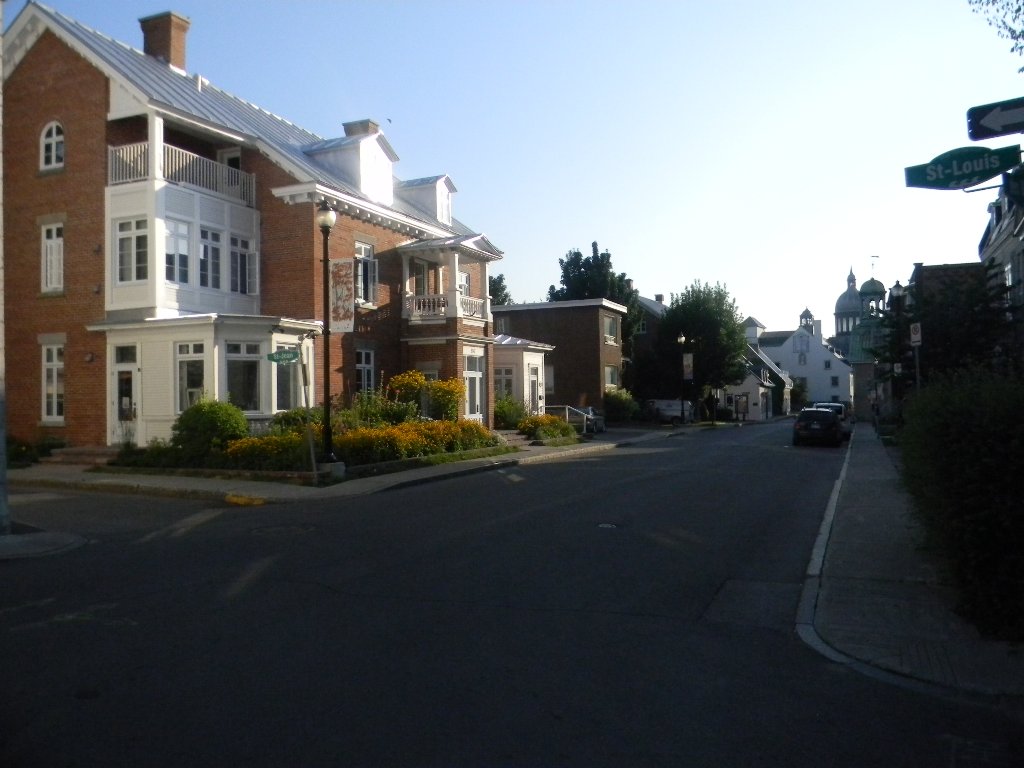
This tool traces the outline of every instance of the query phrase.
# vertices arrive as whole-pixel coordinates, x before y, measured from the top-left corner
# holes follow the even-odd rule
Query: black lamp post
[[[677,342],[680,346],[682,359],[682,377],[680,393],[680,424],[685,424],[685,403],[686,377],[687,372],[686,367],[686,357],[685,348],[686,336],[681,332],[677,338]]]
[[[337,462],[333,452],[333,440],[331,418],[330,355],[330,284],[328,243],[331,230],[336,221],[337,215],[324,199],[320,204],[316,217],[316,222],[322,232],[323,320],[323,329],[322,333],[324,377],[323,382],[324,401],[323,416],[323,439],[322,462],[326,464]]]
[[[896,401],[898,413],[901,409],[900,398],[902,394],[901,378],[902,372],[903,328],[902,318],[904,289],[898,280],[890,289],[889,294],[890,302],[895,318],[895,351],[896,359],[893,364],[893,396]]]

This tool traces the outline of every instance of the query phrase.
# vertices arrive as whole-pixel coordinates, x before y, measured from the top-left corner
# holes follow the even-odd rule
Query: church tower
[[[853,330],[860,321],[863,314],[861,295],[856,286],[856,279],[851,267],[847,280],[847,289],[836,301],[834,314],[835,326],[835,335],[833,339],[833,347],[845,357],[849,357],[851,335]]]

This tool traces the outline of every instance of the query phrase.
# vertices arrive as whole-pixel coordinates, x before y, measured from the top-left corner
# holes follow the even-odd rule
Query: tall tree
[[[1024,4],[1019,0],[967,0],[973,11],[985,17],[988,24],[996,29],[998,36],[1011,41],[1011,52],[1018,55],[1024,55]],[[1024,66],[1018,70],[1024,73]]]
[[[744,375],[744,356],[746,341],[741,318],[735,302],[724,286],[717,284],[713,286],[696,281],[681,294],[672,294],[670,304],[659,327],[659,347],[666,359],[678,359],[677,370],[682,371],[682,353],[693,354],[692,382],[683,386],[681,390],[688,390],[691,397],[703,397],[709,389],[717,389],[741,380]]]
[[[628,358],[632,355],[632,339],[642,317],[638,298],[639,294],[625,273],[614,273],[611,255],[608,250],[599,253],[597,241],[592,244],[592,254],[586,257],[577,249],[568,252],[565,258],[559,259],[561,271],[561,288],[549,287],[548,301],[563,301],[587,299],[606,299],[627,307],[627,313],[622,326],[623,355]],[[624,383],[627,389],[631,388],[628,371],[624,375]]]
[[[491,299],[492,305],[500,306],[513,304],[514,302],[508,290],[505,280],[504,274],[488,275],[488,293]]]
[[[924,285],[912,285],[897,312],[893,302],[881,315],[881,327],[886,330],[885,345],[873,351],[882,363],[902,363],[903,378],[909,380],[914,370],[914,361],[908,330],[912,322],[920,322],[922,331],[922,343],[918,351],[922,386],[937,374],[978,366],[1003,372],[1021,365],[1014,350],[1018,348],[1022,309],[1009,301],[1010,290],[1002,266],[992,258],[985,263],[976,265],[969,271],[959,270],[929,275]]]

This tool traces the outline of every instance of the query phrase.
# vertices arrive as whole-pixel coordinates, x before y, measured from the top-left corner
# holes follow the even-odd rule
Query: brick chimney
[[[185,71],[186,35],[190,25],[189,19],[174,12],[170,11],[139,19],[144,37],[144,53],[164,61],[181,70]]]
[[[369,119],[354,121],[343,123],[344,132],[347,137],[376,134],[379,130],[379,124]]]

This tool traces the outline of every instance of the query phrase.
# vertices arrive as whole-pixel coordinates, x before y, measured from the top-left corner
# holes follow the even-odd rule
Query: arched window
[[[62,125],[55,121],[46,125],[42,133],[40,144],[40,166],[41,170],[60,168],[64,167],[64,133]]]

